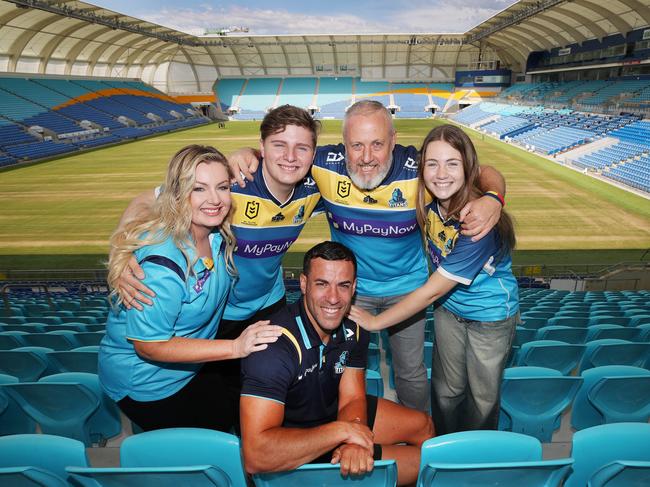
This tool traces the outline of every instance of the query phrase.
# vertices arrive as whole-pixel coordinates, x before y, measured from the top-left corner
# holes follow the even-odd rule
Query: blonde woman
[[[232,208],[230,190],[231,174],[224,156],[212,147],[192,145],[180,150],[170,161],[163,192],[144,216],[123,226],[112,236],[108,283],[116,305],[107,322],[107,331],[100,348],[99,375],[104,389],[130,419],[144,430],[183,426],[230,430],[231,419],[219,416],[220,397],[218,378],[202,371],[202,363],[242,357],[265,348],[280,336],[280,328],[261,321],[248,327],[235,340],[214,340],[235,271],[232,258],[235,242],[230,227]],[[142,311],[126,308],[117,295],[116,283],[133,252],[146,273],[145,283],[156,293],[157,299]]]

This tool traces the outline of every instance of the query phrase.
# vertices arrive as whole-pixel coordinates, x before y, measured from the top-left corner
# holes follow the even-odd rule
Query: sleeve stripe
[[[299,359],[299,363],[303,362],[302,361],[302,355],[301,351],[300,346],[296,338],[285,328],[282,329],[282,334],[286,336],[287,336],[294,346],[297,352]]]
[[[446,278],[465,285],[470,285],[472,281],[473,280],[469,279],[459,276],[453,274],[447,271],[441,266],[440,265],[437,269],[438,273],[439,272]]]
[[[243,394],[245,393],[241,394],[241,397],[251,397],[253,398],[267,400],[275,402],[280,404],[282,405],[286,404],[284,402],[274,399],[266,397],[250,394]]]
[[[169,258],[164,256],[158,255],[149,255],[139,262],[140,266],[141,265],[146,262],[150,262],[167,268],[171,270],[176,273],[183,282],[185,281],[185,273],[181,267]]]
[[[127,336],[126,339],[130,341],[135,341],[145,343],[164,343],[169,341],[172,337],[170,336],[169,338],[165,339],[153,339],[149,340],[147,339],[135,338]]]

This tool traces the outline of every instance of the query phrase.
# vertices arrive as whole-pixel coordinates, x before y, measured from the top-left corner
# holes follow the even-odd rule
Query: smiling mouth
[[[330,315],[334,315],[338,314],[341,308],[339,307],[329,307],[321,306],[321,308],[324,312],[325,314]]]
[[[282,164],[278,165],[282,170],[289,172],[295,172],[299,170],[299,166],[293,166],[281,165]]]
[[[201,213],[202,212],[209,216],[216,216],[220,214],[222,210],[222,207],[218,207],[220,208],[213,208],[215,209],[209,208],[205,208],[201,209]]]

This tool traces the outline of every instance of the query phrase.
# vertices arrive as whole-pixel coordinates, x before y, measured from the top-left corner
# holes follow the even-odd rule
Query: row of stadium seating
[[[422,446],[417,487],[437,487],[455,485],[477,485],[571,487],[629,485],[645,485],[650,473],[650,455],[645,447],[650,439],[650,424],[621,423],[597,426],[575,433],[571,443],[571,457],[543,460],[541,443],[533,437],[502,431],[465,431],[429,439]],[[120,485],[125,487],[159,485],[211,486],[218,487],[245,487],[249,485],[243,466],[239,437],[221,432],[192,428],[174,428],[132,435],[120,445],[120,467],[90,468],[83,442],[55,435],[22,434],[0,439],[0,482],[13,485],[84,486]],[[375,461],[372,473],[358,477],[342,477],[339,465],[323,464],[309,464],[290,471],[252,475],[255,487],[274,487],[322,485],[341,486],[349,483],[369,487],[394,487],[397,482],[397,469],[394,460]]]
[[[0,77],[0,167],[10,165],[25,160],[34,160],[104,145],[206,123],[207,119],[198,114],[190,105],[177,103],[171,98],[139,81],[96,80],[85,79]]]
[[[448,83],[416,84],[407,84],[383,82],[370,82],[362,81],[358,78],[341,77],[335,78],[326,77],[322,78],[277,78],[223,79],[216,82],[215,89],[222,111],[233,113],[233,118],[241,120],[262,118],[270,107],[290,104],[306,108],[317,107],[316,118],[342,118],[348,106],[361,99],[372,99],[397,109],[396,116],[407,118],[425,118],[431,116],[431,110],[426,108],[432,105],[442,110],[453,90],[453,85]]]

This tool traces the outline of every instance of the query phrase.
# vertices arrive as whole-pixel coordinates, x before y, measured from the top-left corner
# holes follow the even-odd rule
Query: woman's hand
[[[155,293],[141,282],[145,276],[142,269],[134,256],[131,256],[126,266],[122,272],[117,282],[117,289],[123,305],[128,309],[134,308],[141,311],[143,310],[142,304],[151,305],[154,303],[146,296],[155,297]]]
[[[266,349],[269,343],[275,342],[282,333],[282,327],[268,324],[271,322],[266,320],[259,321],[254,324],[247,327],[237,339],[233,340],[233,358],[244,358],[252,353]]]
[[[353,305],[350,310],[348,317],[353,321],[366,330],[371,331],[376,331],[380,329],[376,322],[376,317],[367,311],[360,307]]]

